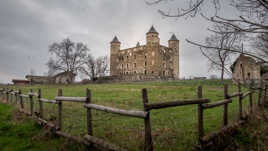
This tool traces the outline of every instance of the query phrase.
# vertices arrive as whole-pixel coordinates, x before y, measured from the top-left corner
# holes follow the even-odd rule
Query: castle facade
[[[168,78],[177,79],[179,78],[179,41],[174,34],[171,37],[168,42],[168,47],[160,44],[159,34],[152,25],[152,27],[146,34],[146,45],[140,45],[138,41],[137,46],[130,48],[121,50],[120,47],[121,43],[115,35],[114,39],[110,43],[110,76],[116,76],[120,77],[124,79],[123,77],[127,77],[133,80],[152,79],[164,79]]]

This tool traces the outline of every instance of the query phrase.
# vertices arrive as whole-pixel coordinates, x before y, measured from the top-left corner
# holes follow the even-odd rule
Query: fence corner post
[[[61,130],[62,126],[62,101],[61,100],[57,100],[58,108],[58,112],[57,125],[56,129],[59,130]],[[58,89],[58,96],[62,96],[62,89]]]
[[[39,87],[38,92],[38,96],[39,108],[39,112],[40,116],[39,114],[40,118],[43,118],[43,102],[41,100],[42,95],[41,90]]]
[[[198,105],[198,136],[199,142],[202,146],[203,142],[202,139],[204,135],[203,119],[203,110],[204,112],[203,107],[201,103],[199,104]],[[198,86],[197,93],[199,99],[201,99],[203,96],[202,90],[202,86]]]
[[[88,135],[94,136],[93,135],[92,120],[92,116],[91,109],[90,108],[87,108],[87,127]],[[86,104],[90,104],[91,102],[91,92],[87,87],[86,92]]]
[[[223,124],[224,126],[228,125],[228,103],[225,103],[224,106],[223,120]],[[224,86],[224,99],[228,99],[228,86],[226,83]]]
[[[145,129],[145,143],[144,150],[147,151],[153,151],[153,145],[151,131],[150,116],[150,110],[146,109],[146,106],[148,102],[148,97],[147,90],[148,89],[144,88],[142,90],[142,96],[144,108],[144,111],[148,112],[148,114],[146,118],[144,119]]]

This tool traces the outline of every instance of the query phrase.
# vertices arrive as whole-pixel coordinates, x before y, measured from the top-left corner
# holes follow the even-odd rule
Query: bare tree
[[[108,69],[108,60],[107,56],[103,56],[99,57],[96,59],[91,55],[88,55],[85,63],[84,67],[79,70],[86,75],[93,81],[98,77],[102,77],[105,76]]]
[[[183,17],[194,17],[199,14],[202,15],[206,20],[211,22],[215,24],[222,25],[229,27],[225,30],[217,30],[209,29],[211,32],[220,34],[229,33],[245,33],[247,36],[254,37],[258,34],[268,34],[268,0],[230,0],[230,5],[237,10],[241,12],[240,15],[233,18],[226,18],[226,16],[218,16],[218,12],[223,5],[220,5],[225,1],[221,0],[187,0],[186,2],[189,4],[187,8],[180,8],[179,6],[177,13],[171,14],[169,11],[159,10],[160,14],[166,17],[176,17],[174,18]],[[229,51],[236,53],[242,53],[253,57],[258,60],[266,63],[268,62],[268,58],[264,58],[260,56],[254,51],[242,51],[238,49],[232,48],[225,48],[220,50]],[[221,47],[204,44],[199,42],[195,42],[187,40],[191,44],[208,49],[212,49],[219,50]],[[205,10],[204,7],[208,5],[214,6],[214,13],[209,16],[205,16],[203,15]],[[147,0],[147,4],[151,5],[158,4],[164,1],[171,2],[166,0]]]
[[[241,47],[241,38],[239,37],[243,36],[243,34],[233,33],[214,33],[205,39],[205,44],[211,47],[216,47],[214,48],[200,47],[202,54],[206,57],[208,61],[210,66],[210,70],[218,71],[218,69],[221,73],[221,80],[223,80],[225,72],[226,73],[230,75],[231,75],[231,71],[229,70],[228,66],[230,66],[231,60],[231,56],[234,53],[225,49],[234,49],[241,50],[240,45]],[[224,25],[220,25],[216,24],[213,27],[213,29],[221,31],[222,30],[227,30],[228,27]]]
[[[49,51],[53,56],[55,58],[50,58],[50,59],[47,64],[48,67],[51,73],[49,73],[49,75],[56,72],[60,72],[69,71],[75,73],[77,73],[82,67],[85,62],[86,59],[89,52],[89,50],[85,44],[79,42],[79,43],[72,42],[68,37],[66,40],[65,38],[62,42],[58,43],[53,43],[53,44],[49,46]]]

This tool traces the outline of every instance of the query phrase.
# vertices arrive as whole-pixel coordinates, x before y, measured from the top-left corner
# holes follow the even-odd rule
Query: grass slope
[[[22,115],[18,114],[19,112],[15,111],[14,107],[4,104],[0,103],[0,150],[3,151],[43,151],[72,150],[79,150],[78,145],[71,146],[67,147],[63,144],[66,142],[62,139],[49,136],[45,136],[45,130],[43,129],[33,121],[28,118],[27,118]]]
[[[149,103],[169,101],[181,99],[190,99],[197,98],[197,85],[203,85],[203,97],[211,99],[211,101],[215,101],[223,99],[223,83],[229,84],[229,93],[236,92],[236,87],[229,81],[220,82],[216,80],[207,80],[203,81],[195,80],[190,81],[151,82],[132,83],[102,84],[76,85],[44,85],[24,86],[14,87],[17,89],[22,89],[23,93],[28,93],[30,88],[37,92],[38,87],[42,89],[42,97],[52,99],[57,95],[58,88],[63,88],[63,96],[85,96],[85,89],[88,88],[92,91],[92,103],[125,109],[143,110],[141,95],[141,88],[148,88]],[[192,146],[197,143],[197,105],[189,105],[191,106],[176,107],[159,110],[153,110],[151,113],[151,122],[154,147],[156,151],[169,150],[192,150]],[[106,139],[113,143],[120,145],[131,150],[138,151],[143,149],[144,139],[144,121],[140,119],[119,116],[99,111],[93,111],[93,130],[95,136]],[[80,103],[75,103],[63,102],[63,130],[74,135],[82,135],[86,133],[86,111]],[[204,126],[206,134],[220,128],[222,124],[222,117],[223,107],[210,109],[205,111],[204,116]],[[54,121],[56,117],[57,106],[53,104],[45,104],[46,116],[48,120]],[[229,121],[235,120],[237,116],[238,108],[237,99],[234,99],[233,103],[229,104]],[[244,100],[244,108],[247,108],[248,100]],[[35,109],[39,110],[38,103],[35,103]],[[29,103],[25,104],[29,111]]]

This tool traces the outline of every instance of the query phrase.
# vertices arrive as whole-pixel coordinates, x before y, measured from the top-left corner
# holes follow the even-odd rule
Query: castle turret
[[[158,33],[152,25],[150,29],[146,34],[146,44],[148,45],[152,45],[156,44],[159,45],[160,40],[158,36],[159,34]]]
[[[173,51],[173,72],[174,72],[173,74],[175,78],[179,78],[179,41],[175,35],[173,34],[169,40],[168,42],[169,48],[171,48]]]
[[[119,60],[118,60],[119,58],[118,53],[119,55],[120,47],[121,43],[116,36],[115,36],[111,42],[110,45],[111,43],[110,50],[110,74],[111,76],[116,75],[118,75],[119,74],[117,68],[117,67]]]

